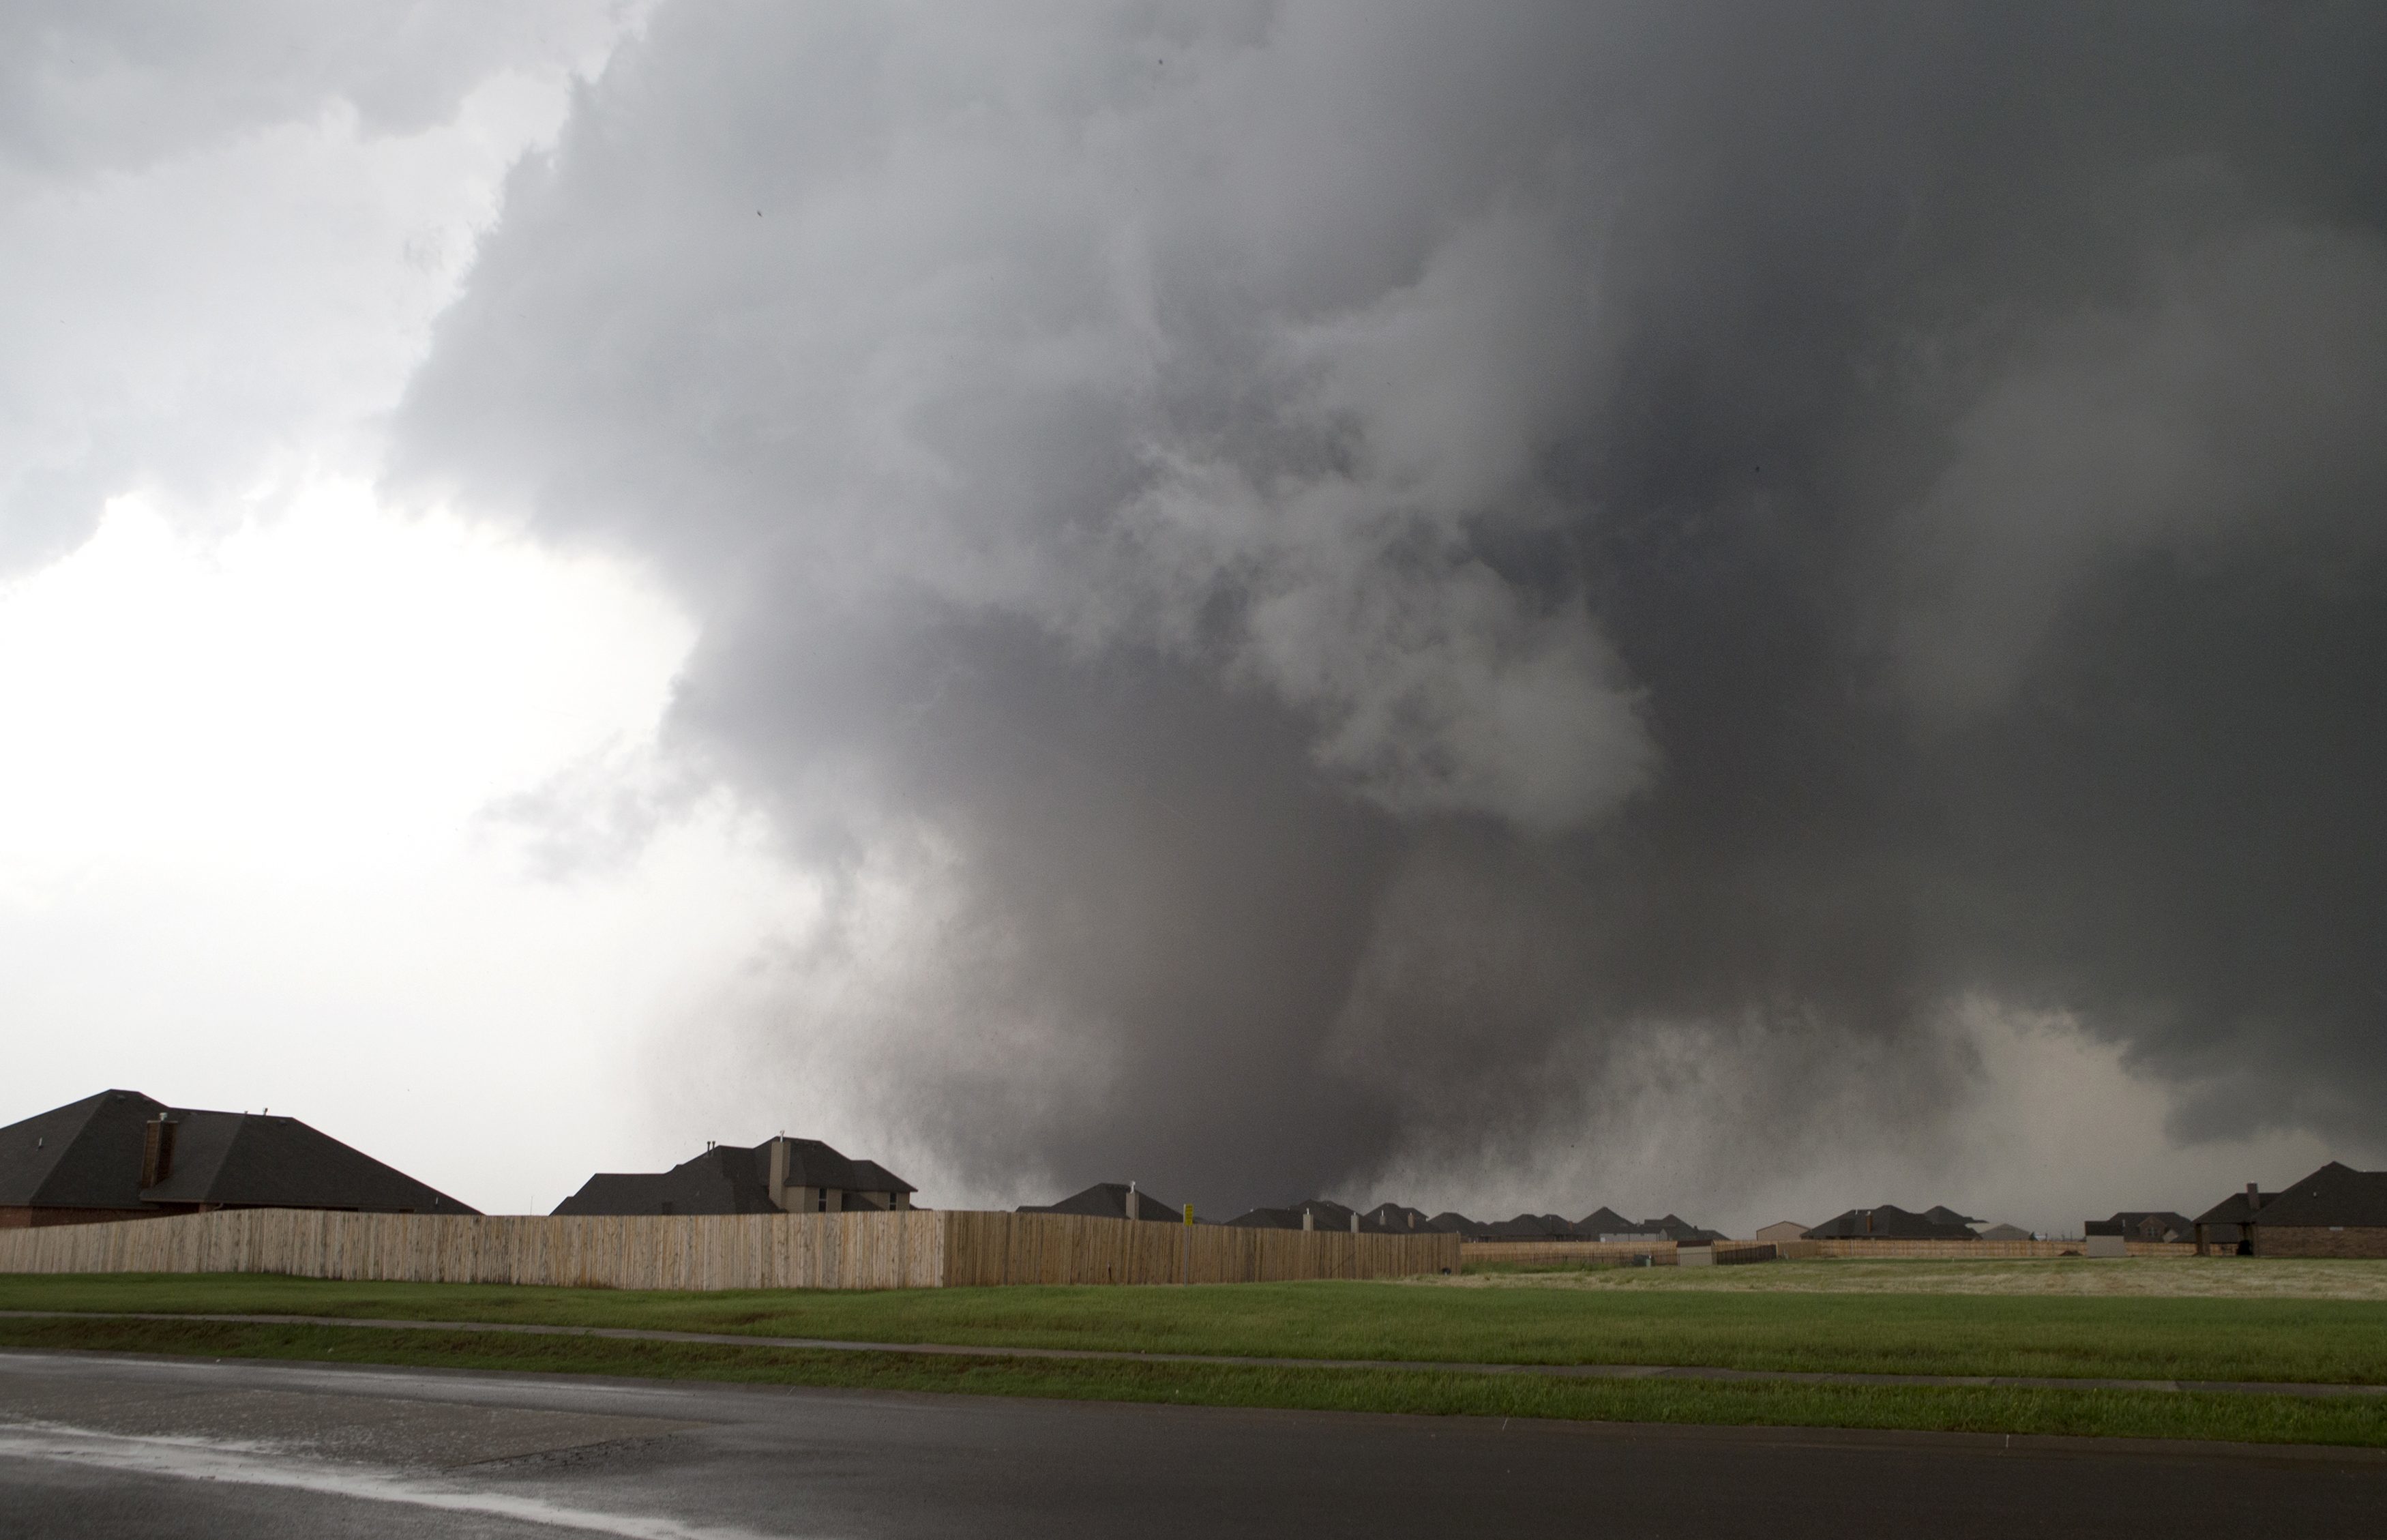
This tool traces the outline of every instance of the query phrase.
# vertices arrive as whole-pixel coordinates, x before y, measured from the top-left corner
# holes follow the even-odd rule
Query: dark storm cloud
[[[398,481],[650,562],[704,622],[675,721],[680,750],[772,807],[792,856],[834,884],[833,921],[788,954],[774,1052],[842,1033],[881,1045],[851,1080],[955,1162],[1092,1179],[1125,1162],[1217,1205],[1286,1196],[1416,1155],[1495,1162],[1567,1130],[1626,1033],[1748,1051],[1788,1088],[1871,1076],[1880,1119],[1927,1141],[1936,1092],[1966,1068],[1935,1021],[1967,995],[2069,1013],[2190,1092],[2193,1134],[2284,1123],[2362,1140],[2387,1077],[2387,987],[2368,957],[2387,911],[2380,828],[2387,475],[2387,117],[2373,103],[2387,25],[2368,7],[667,7],[586,95],[553,158],[527,166],[402,415]]]

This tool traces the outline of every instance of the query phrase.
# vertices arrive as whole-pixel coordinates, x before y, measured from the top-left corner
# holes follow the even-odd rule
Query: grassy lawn
[[[2387,1260],[2167,1258],[1959,1261],[1866,1260],[1850,1259],[1697,1269],[1624,1269],[1560,1264],[1470,1264],[1463,1277],[1418,1281],[1439,1287],[1533,1286],[1680,1292],[1908,1293],[2241,1298],[2330,1298],[2387,1301]]]
[[[776,1292],[676,1294],[523,1287],[335,1282],[257,1275],[0,1277],[0,1308],[291,1314],[632,1327],[871,1341],[1370,1359],[1695,1365],[1746,1369],[2009,1376],[2387,1382],[2387,1300],[1791,1291],[1767,1287],[1564,1287],[1535,1284],[1308,1283],[1178,1288],[1056,1287],[860,1293]]]
[[[2280,1395],[1956,1387],[1856,1387],[1663,1381],[1572,1382],[1416,1370],[1336,1370],[1201,1364],[981,1359],[563,1338],[526,1338],[348,1327],[243,1326],[207,1322],[0,1320],[0,1346],[143,1352],[562,1373],[586,1373],[850,1388],[1308,1409],[1610,1420],[2065,1434],[2387,1446],[2387,1405],[2370,1395],[2314,1400]]]

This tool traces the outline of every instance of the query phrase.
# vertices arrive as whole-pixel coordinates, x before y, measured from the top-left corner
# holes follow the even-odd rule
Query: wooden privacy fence
[[[1809,1241],[1790,1243],[1800,1248],[1799,1255],[1839,1258],[1977,1260],[2018,1259],[2048,1259],[2086,1254],[2086,1241],[1898,1240],[1859,1237]],[[2127,1249],[2129,1256],[2188,1256],[2195,1255],[2194,1243],[2129,1241]]]
[[[0,1231],[0,1273],[249,1272],[344,1280],[532,1284],[667,1290],[802,1288],[880,1289],[1021,1283],[1215,1282],[1399,1277],[1459,1268],[1456,1237],[1244,1230],[1061,1215],[934,1211],[653,1217],[460,1217],[254,1208],[142,1220]]]
[[[944,1282],[954,1286],[1029,1282],[1215,1283],[1401,1277],[1457,1270],[1460,1261],[1457,1237],[1439,1233],[1396,1234],[1254,1229],[1215,1225],[1190,1226],[1063,1215],[953,1212],[946,1214]]]
[[[1672,1241],[1626,1243],[1551,1241],[1469,1241],[1459,1248],[1467,1265],[1497,1264],[1523,1265],[1571,1264],[1585,1266],[1636,1266],[1645,1256],[1652,1266],[1674,1266],[1677,1262],[1677,1243]]]

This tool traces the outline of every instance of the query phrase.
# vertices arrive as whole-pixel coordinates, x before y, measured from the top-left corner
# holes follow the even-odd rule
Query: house
[[[1361,1215],[1362,1228],[1395,1232],[1423,1231],[1432,1230],[1431,1219],[1421,1210],[1388,1201]]]
[[[558,1216],[713,1215],[911,1209],[915,1188],[874,1162],[852,1160],[821,1141],[781,1136],[751,1147],[710,1143],[705,1152],[662,1173],[598,1173],[551,1212]]]
[[[1640,1230],[1677,1243],[1681,1245],[1711,1245],[1717,1241],[1726,1239],[1721,1232],[1697,1226],[1670,1213],[1659,1219],[1640,1221]]]
[[[1554,1214],[1534,1215],[1530,1213],[1522,1213],[1509,1219],[1495,1222],[1486,1227],[1486,1239],[1530,1242],[1572,1241],[1582,1239],[1582,1233],[1572,1222]]]
[[[1783,1220],[1759,1228],[1753,1237],[1757,1242],[1783,1243],[1805,1238],[1808,1228],[1796,1221]]]
[[[1986,1241],[2010,1242],[2014,1241],[2029,1241],[2037,1238],[2033,1232],[2011,1224],[2001,1223],[1989,1226],[1977,1231],[1977,1238]]]
[[[2124,1257],[2128,1256],[2125,1224],[2117,1220],[2087,1220],[2084,1225],[2085,1253],[2090,1257]]]
[[[1647,1240],[1654,1237],[1638,1234],[1635,1223],[1612,1209],[1602,1205],[1575,1222],[1575,1228],[1580,1237],[1594,1240],[1614,1237],[1627,1237],[1636,1240]]]
[[[479,1211],[290,1117],[170,1107],[136,1091],[109,1090],[0,1129],[0,1229],[98,1222],[234,1208],[277,1207],[374,1212],[473,1215]]]
[[[2192,1220],[2192,1232],[2199,1256],[2224,1255],[2251,1255],[2251,1244],[2245,1226],[2255,1210],[2280,1194],[2260,1193],[2254,1183],[2249,1183],[2243,1193],[2233,1194]]]
[[[1922,1217],[1936,1223],[1970,1230],[1984,1223],[1981,1219],[1964,1215],[1944,1205],[1935,1205],[1924,1212]]]
[[[1021,1205],[1017,1212],[1063,1214],[1164,1222],[1182,1222],[1182,1209],[1139,1190],[1135,1183],[1099,1182],[1048,1205]]]
[[[1459,1234],[1463,1240],[1477,1240],[1489,1238],[1493,1227],[1453,1211],[1445,1211],[1434,1216],[1424,1223],[1424,1228],[1439,1232]]]
[[[1376,1233],[1407,1232],[1406,1221],[1396,1225],[1372,1215],[1365,1215],[1332,1200],[1311,1199],[1281,1207],[1257,1207],[1225,1222],[1231,1227],[1244,1228],[1327,1231]]]
[[[1941,1221],[1889,1205],[1869,1208],[1850,1210],[1806,1231],[1807,1239],[1975,1240],[1978,1238],[1966,1224]]]
[[[2364,1172],[2333,1161],[2275,1194],[2262,1195],[2251,1184],[2247,1193],[2209,1211],[2196,1222],[2200,1232],[2227,1222],[2239,1223],[2244,1241],[2240,1252],[2258,1256],[2343,1257],[2387,1257],[2387,1172]]]
[[[2168,1211],[2121,1211],[2112,1216],[2110,1222],[2120,1225],[2128,1240],[2141,1242],[2188,1242],[2193,1239],[2194,1222],[2179,1214]]]

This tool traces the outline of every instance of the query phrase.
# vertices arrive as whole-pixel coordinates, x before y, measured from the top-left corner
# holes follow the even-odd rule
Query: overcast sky
[[[77,4],[0,11],[0,1028],[9,1041],[3,1121],[112,1085],[181,1105],[289,1111],[488,1210],[548,1209],[594,1169],[644,1169],[786,1129],[887,1162],[940,1206],[1039,1200],[1118,1179],[1217,1214],[1316,1194],[1473,1211],[1670,1211],[1735,1229],[1891,1201],[2057,1229],[2122,1207],[2203,1208],[2242,1182],[2387,1161],[2387,14],[2371,6],[1120,5]]]

